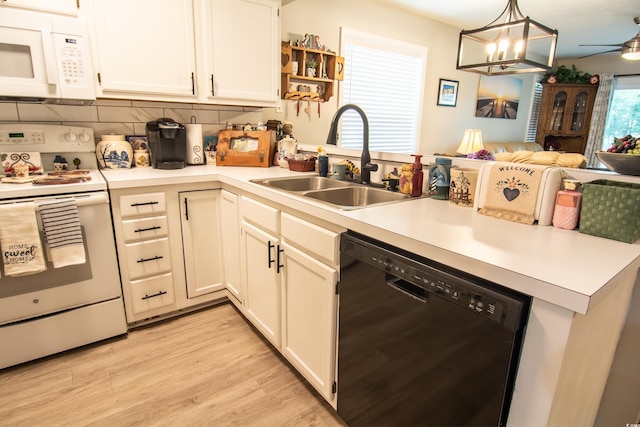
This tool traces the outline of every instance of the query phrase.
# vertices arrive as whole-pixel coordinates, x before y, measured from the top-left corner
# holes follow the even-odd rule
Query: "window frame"
[[[405,156],[409,154],[419,153],[422,128],[422,119],[424,112],[425,85],[428,47],[359,31],[341,26],[340,50],[346,61],[347,44],[355,44],[370,49],[386,50],[396,54],[411,56],[419,60],[419,74],[416,79],[418,86],[414,93],[416,94],[413,118],[412,146],[409,152],[386,151],[374,148],[376,143],[372,144],[370,135],[370,146],[373,145],[372,152],[381,153],[383,157],[392,156]],[[338,107],[346,104],[345,88],[347,84],[343,80],[338,93]],[[354,148],[343,148],[341,136],[337,145],[341,149],[358,151]],[[338,133],[340,137],[343,131],[342,122]],[[368,114],[370,129],[372,121]],[[345,81],[349,76],[345,72]],[[366,105],[361,108],[367,111]],[[356,120],[360,120],[359,116]]]

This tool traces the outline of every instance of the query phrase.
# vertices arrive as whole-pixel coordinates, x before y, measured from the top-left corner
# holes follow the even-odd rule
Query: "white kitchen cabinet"
[[[91,33],[97,97],[255,106],[276,106],[279,101],[279,52],[280,36],[278,10],[279,0],[179,0],[160,4],[152,0],[87,0],[81,4],[81,13],[86,15]]]
[[[97,96],[136,99],[163,100],[175,98],[195,101],[195,80],[196,76],[195,39],[193,27],[193,0],[177,0],[159,3],[154,0],[88,0],[81,3],[82,13],[86,14],[92,38]]]
[[[187,288],[187,298],[193,298],[208,293],[224,289],[221,243],[221,235],[219,215],[220,190],[204,190],[200,191],[179,192],[181,215],[182,235]]]
[[[195,13],[198,18],[196,25],[197,41],[202,41],[197,52],[199,69],[198,90],[200,102],[208,102],[265,106],[277,105],[279,97],[280,55],[279,50],[280,40],[279,19],[278,14],[279,0],[198,0],[196,10],[201,7],[201,13]]]
[[[309,382],[330,402],[333,398],[333,387],[335,376],[335,369],[337,317],[337,304],[336,285],[338,278],[337,270],[320,262],[292,246],[283,242],[285,268],[284,273],[282,307],[282,350],[284,355]]]
[[[242,272],[246,290],[244,311],[249,320],[254,324],[273,345],[279,348],[281,343],[280,302],[281,297],[280,272],[280,246],[279,231],[280,211],[272,207],[243,196],[240,199],[241,229],[242,227],[241,253],[244,268]]]
[[[172,185],[117,189],[110,189],[113,221],[127,322],[131,325],[143,324],[222,301],[226,295],[221,244],[220,205],[220,190],[207,183],[196,183],[188,185]]]
[[[247,317],[282,353],[299,372],[331,403],[335,403],[334,385],[336,372],[337,312],[336,286],[338,281],[340,229],[331,230],[243,196],[240,201],[241,226],[243,239],[242,254],[244,265],[243,273],[247,288],[246,303],[243,311]]]
[[[241,272],[240,240],[241,236],[240,227],[239,201],[238,195],[222,189],[221,194],[221,207],[222,241],[224,268],[224,277],[226,288],[233,297],[231,301],[240,306],[244,303],[246,293],[242,279]]]

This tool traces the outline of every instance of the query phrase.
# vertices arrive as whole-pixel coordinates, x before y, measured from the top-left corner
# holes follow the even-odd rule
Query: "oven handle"
[[[9,200],[1,201],[0,204],[36,202],[52,200],[75,199],[78,207],[109,203],[109,197],[107,191],[100,191],[102,192],[90,193],[85,193],[73,195],[40,197],[27,199],[15,200]]]

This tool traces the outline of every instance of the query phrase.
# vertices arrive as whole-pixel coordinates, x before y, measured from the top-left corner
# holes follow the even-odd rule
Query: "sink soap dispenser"
[[[422,155],[413,154],[415,155],[411,155],[415,158],[413,165],[413,171],[411,185],[411,191],[410,195],[413,197],[418,197],[422,195],[423,181],[423,166],[421,162]]]

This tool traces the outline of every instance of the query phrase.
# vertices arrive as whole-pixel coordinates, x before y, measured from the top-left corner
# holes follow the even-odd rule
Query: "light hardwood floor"
[[[329,406],[281,357],[247,322],[231,304],[227,303],[132,331],[128,337],[85,347],[0,371],[0,426],[276,426],[344,426]]]

